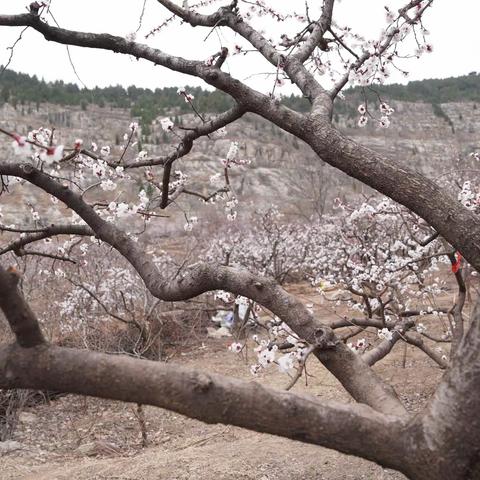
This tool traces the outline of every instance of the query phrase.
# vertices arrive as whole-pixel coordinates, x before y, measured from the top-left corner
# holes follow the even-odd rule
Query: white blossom
[[[416,327],[417,332],[419,333],[423,333],[427,330],[426,326],[422,323],[418,323]]]
[[[262,350],[258,355],[258,363],[264,367],[265,367],[274,362],[275,360],[275,351],[272,347],[272,349],[265,348],[267,349]]]
[[[108,179],[107,180],[103,180],[100,185],[103,190],[106,191],[112,191],[116,189],[117,188],[117,184],[115,184],[112,180]]]
[[[174,123],[167,117],[164,118],[160,120],[161,126],[164,131],[169,131],[173,129]]]
[[[23,157],[27,156],[31,154],[31,145],[26,141],[26,137],[22,136],[16,136],[14,141],[12,142],[12,146],[15,154]]]
[[[240,353],[243,348],[243,346],[242,344],[237,342],[233,342],[228,348],[231,352],[238,353]]]
[[[379,126],[383,128],[388,128],[390,125],[390,120],[387,115],[383,116],[382,116],[379,122]]]
[[[48,147],[47,149],[43,149],[40,154],[40,158],[46,165],[50,165],[61,160],[63,156],[63,151],[64,149],[63,144],[55,147]]]
[[[379,329],[377,333],[379,338],[382,339],[384,339],[390,341],[394,338],[393,337],[392,331],[391,331],[387,328],[381,328],[383,329]]]
[[[231,142],[228,153],[226,158],[227,162],[231,162],[235,160],[238,154],[239,149],[238,146],[238,142]]]
[[[367,125],[368,121],[368,117],[364,115],[363,115],[359,118],[358,122],[358,126],[361,127],[365,127]]]
[[[111,150],[109,146],[103,146],[100,150],[100,156],[103,157],[108,157],[110,154]]]
[[[294,357],[291,356],[293,355],[287,354],[278,358],[277,363],[278,363],[278,367],[280,371],[285,373],[294,368]]]

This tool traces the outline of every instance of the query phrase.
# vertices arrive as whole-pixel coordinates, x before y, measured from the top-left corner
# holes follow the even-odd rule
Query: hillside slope
[[[319,161],[310,149],[295,138],[256,116],[248,115],[229,127],[225,138],[203,138],[197,141],[190,155],[178,161],[175,167],[188,175],[193,189],[206,194],[212,188],[207,181],[212,174],[222,172],[221,160],[226,156],[231,141],[239,142],[241,156],[250,160],[250,165],[231,170],[232,184],[236,194],[250,209],[257,209],[276,203],[286,212],[297,214],[311,213],[316,203],[323,203],[328,210],[334,197],[342,196],[351,197],[354,193],[370,191],[362,185]],[[334,122],[345,132],[359,142],[393,158],[396,162],[420,170],[430,176],[451,176],[454,171],[470,168],[468,153],[480,149],[480,101],[461,101],[442,103],[414,102],[388,100],[395,109],[390,129],[381,129],[372,122],[365,128],[358,128],[358,92],[354,92],[344,100],[337,100]],[[43,103],[23,101],[5,102],[0,106],[0,126],[8,130],[23,134],[34,128],[42,126],[56,129],[56,137],[59,143],[71,145],[76,138],[82,138],[87,146],[92,142],[112,146],[114,156],[120,156],[120,145],[132,119],[140,120],[131,113],[136,108],[122,108],[109,105],[85,104],[63,105],[60,101],[70,101],[72,97],[58,95],[60,91],[76,90],[71,86],[59,84],[44,84],[58,102]],[[138,144],[128,155],[133,157],[140,148],[148,151],[149,155],[159,155],[171,152],[179,139],[162,131],[159,120],[164,116],[160,115],[139,130]],[[185,113],[185,102],[174,92],[164,93],[165,110],[178,125],[191,126],[197,121],[193,113]],[[6,71],[9,75],[0,78],[0,88],[5,89],[6,78],[11,83],[16,78],[19,82],[15,90],[10,83],[10,95],[29,97],[30,88],[39,80]],[[452,82],[448,79],[444,81],[430,81],[420,82],[425,90],[437,92],[426,97],[437,101],[441,96],[439,92],[448,92],[448,98],[457,98],[460,88],[439,88]],[[466,98],[475,98],[473,85],[480,82],[477,75],[455,79],[457,87],[466,84]],[[0,153],[3,158],[11,158],[10,138],[0,136]],[[21,196],[35,204],[37,193],[32,188],[21,190]],[[131,88],[129,94],[119,87],[110,98],[122,98],[125,103],[133,94]],[[212,93],[200,92],[197,102],[210,102]],[[180,212],[175,226],[165,226],[167,232],[184,224]],[[197,200],[188,202],[191,208],[199,209]],[[397,86],[391,86],[390,91],[399,95]],[[85,94],[76,88],[77,100]],[[18,215],[16,209],[11,208],[10,216]],[[403,86],[402,95],[410,90]],[[140,188],[143,181],[139,177],[138,182]],[[182,107],[175,106],[180,100]]]

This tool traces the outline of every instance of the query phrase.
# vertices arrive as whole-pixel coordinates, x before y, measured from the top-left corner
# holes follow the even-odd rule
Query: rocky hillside
[[[227,137],[219,139],[202,138],[197,142],[190,156],[177,162],[176,168],[188,174],[193,186],[199,191],[207,193],[208,179],[213,173],[221,172],[221,160],[225,157],[231,141],[239,141],[242,157],[250,160],[251,164],[232,172],[233,186],[237,195],[255,208],[275,203],[288,212],[308,212],[324,203],[328,206],[333,198],[366,190],[363,186],[319,161],[309,149],[295,138],[256,116],[248,115],[227,129]],[[365,128],[359,128],[355,102],[350,98],[345,105],[339,107],[333,118],[341,129],[361,143],[392,157],[400,164],[409,165],[431,176],[448,175],[455,169],[467,168],[469,152],[480,149],[480,103],[472,102],[433,103],[389,101],[395,111],[390,128],[382,129],[371,123]],[[51,103],[27,103],[13,105],[7,102],[0,107],[0,126],[8,130],[23,133],[41,126],[55,128],[58,142],[70,146],[76,138],[82,138],[86,146],[92,142],[112,146],[114,154],[119,155],[120,145],[132,119],[131,109],[93,105],[62,105]],[[162,131],[158,117],[148,127],[148,133],[140,128],[138,144],[130,154],[134,156],[140,147],[153,156],[168,152],[176,146],[175,137]],[[174,109],[167,112],[178,123],[188,126],[196,122],[192,113],[184,114]],[[0,153],[2,158],[11,158],[10,139],[2,136],[0,140]],[[30,189],[23,192],[33,204],[36,193]],[[298,198],[292,203],[293,196]]]
[[[470,102],[461,102],[437,104],[392,101],[391,104],[395,110],[390,128],[386,129],[380,129],[375,126],[367,126],[364,130],[357,127],[357,117],[345,115],[337,117],[339,126],[358,141],[394,158],[399,162],[419,169],[427,174],[437,175],[457,165],[457,160],[465,160],[471,152],[480,149],[480,103]]]

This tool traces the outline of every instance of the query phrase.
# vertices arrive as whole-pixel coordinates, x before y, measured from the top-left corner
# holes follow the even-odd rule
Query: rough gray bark
[[[422,469],[426,478],[433,478],[436,473],[438,478],[465,479],[480,479],[480,418],[477,413],[480,407],[480,306],[478,302],[469,329],[457,348],[452,364],[432,399],[428,408],[413,432],[412,448],[418,447],[417,454],[419,458],[419,473]],[[440,462],[432,462],[433,454]]]
[[[3,311],[15,336],[17,342],[21,347],[30,348],[44,343],[45,341],[36,318],[34,314],[24,300],[22,295],[17,286],[19,279],[18,273],[13,269],[6,271],[0,267],[0,307]]]
[[[188,369],[175,365],[103,354],[46,345],[28,349],[7,345],[0,349],[0,388],[41,388],[151,405],[171,410],[205,422],[229,424],[319,445],[367,458],[398,469],[402,462],[401,454],[390,441],[400,435],[405,426],[402,419],[382,414],[364,405],[349,405],[336,402],[320,402],[314,397],[270,389],[256,382],[248,382]],[[364,442],[364,435],[368,436],[369,442]]]

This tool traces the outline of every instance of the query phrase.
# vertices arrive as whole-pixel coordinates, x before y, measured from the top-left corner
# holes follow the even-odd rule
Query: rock
[[[21,412],[19,416],[19,422],[22,423],[30,424],[35,423],[39,420],[38,419],[37,415],[34,414],[29,412]]]
[[[90,442],[79,446],[76,450],[77,453],[81,455],[89,456],[106,455],[119,454],[120,450],[118,446],[110,442],[105,441],[101,440]]]
[[[231,337],[232,336],[229,330],[225,327],[221,327],[217,329],[211,327],[207,327],[208,337],[213,338]]]
[[[0,455],[4,455],[12,452],[20,450],[25,449],[25,445],[19,442],[11,440],[5,440],[7,441],[0,442]]]

